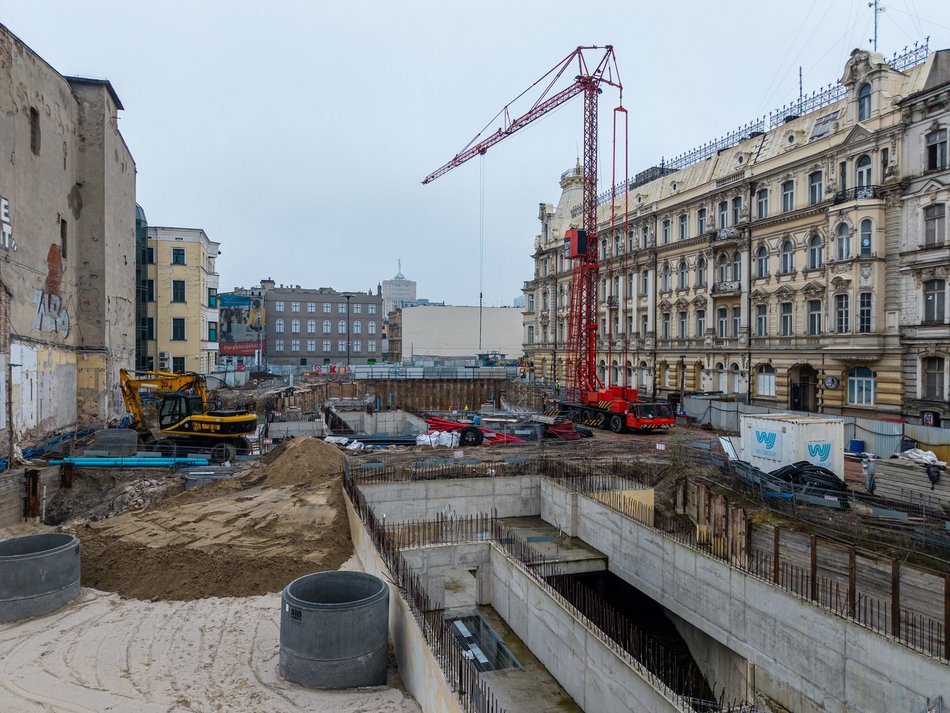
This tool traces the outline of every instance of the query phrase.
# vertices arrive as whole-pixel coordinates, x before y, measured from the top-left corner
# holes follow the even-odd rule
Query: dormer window
[[[871,85],[866,83],[860,87],[858,94],[858,121],[864,121],[870,118],[871,110]]]

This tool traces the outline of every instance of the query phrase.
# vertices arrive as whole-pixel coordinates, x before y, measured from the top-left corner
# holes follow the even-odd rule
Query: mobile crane
[[[247,436],[255,432],[257,425],[257,415],[244,411],[208,409],[206,381],[203,375],[191,372],[177,373],[146,371],[130,372],[122,368],[120,372],[120,384],[126,409],[132,420],[131,427],[138,431],[143,443],[150,443],[165,456],[174,456],[178,451],[193,448],[210,449],[211,462],[222,462],[230,460],[238,453],[247,453],[249,449]],[[159,426],[157,434],[146,427],[142,396],[143,390],[162,394],[159,406]]]
[[[566,400],[558,402],[558,411],[573,421],[607,427],[618,433],[631,429],[650,429],[671,427],[676,424],[670,403],[640,403],[637,390],[620,386],[605,386],[596,372],[597,320],[597,281],[599,272],[597,248],[597,181],[598,97],[604,84],[616,88],[620,95],[620,104],[615,110],[615,128],[618,113],[626,120],[626,110],[622,105],[622,87],[613,46],[579,46],[521,94],[519,99],[546,80],[548,85],[526,114],[511,120],[507,104],[496,117],[503,116],[505,125],[476,144],[481,133],[448,162],[425,177],[422,183],[427,184],[476,156],[483,155],[493,146],[580,94],[584,95],[584,140],[582,224],[566,231],[564,244],[565,256],[573,262],[566,371]],[[573,83],[552,95],[547,94],[568,69],[576,65],[577,71]],[[603,49],[603,55],[591,70],[588,65],[587,54]]]

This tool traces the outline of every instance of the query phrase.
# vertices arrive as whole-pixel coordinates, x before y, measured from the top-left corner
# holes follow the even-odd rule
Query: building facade
[[[217,295],[219,283],[216,262],[220,243],[211,241],[203,229],[148,226],[146,232],[145,340],[146,344],[145,368],[149,370],[208,373],[213,371],[218,359],[219,312]]]
[[[390,320],[389,341],[389,359],[396,363],[412,363],[417,360],[464,359],[475,359],[479,354],[498,353],[509,359],[516,359],[521,356],[522,313],[515,308],[503,307],[435,306],[417,306],[399,309]]]
[[[266,315],[265,334],[265,350],[267,364],[303,367],[330,365],[357,365],[374,364],[382,360],[382,335],[383,300],[380,292],[339,292],[331,288],[307,288],[278,285],[269,279],[262,280],[259,288],[238,288],[235,292],[262,299]]]
[[[598,234],[598,375],[605,384],[638,387],[646,398],[696,391],[733,393],[760,405],[861,416],[906,415],[903,377],[908,367],[902,357],[902,319],[902,199],[914,168],[908,158],[905,112],[892,98],[912,96],[939,80],[947,52],[900,57],[889,63],[876,53],[854,50],[838,85],[743,131],[632,178],[619,188],[612,225],[609,200],[600,206]],[[535,277],[525,284],[525,350],[542,372],[564,378],[572,265],[562,257],[564,229],[578,224],[582,169],[576,167],[561,177],[562,196],[556,209],[542,203],[540,216],[542,231],[535,241]],[[944,200],[932,183],[924,200]],[[920,233],[927,231],[919,208]]]
[[[3,371],[0,407],[3,435],[0,453],[9,453],[16,446],[29,446],[56,432],[100,425],[124,412],[118,381],[118,369],[134,367],[135,348],[135,250],[135,162],[118,129],[118,112],[124,108],[109,81],[62,76],[11,32],[0,25],[0,110],[0,144],[7,159],[0,166],[0,354]]]
[[[404,277],[401,271],[401,261],[400,259],[397,274],[391,280],[384,280],[381,284],[383,302],[384,318],[388,319],[388,315],[396,309],[400,307],[404,302],[414,302],[417,298],[416,291],[417,283]]]

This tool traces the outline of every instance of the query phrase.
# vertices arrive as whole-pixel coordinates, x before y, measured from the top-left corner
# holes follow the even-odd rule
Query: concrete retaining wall
[[[610,570],[723,645],[750,661],[757,668],[753,671],[755,688],[796,713],[923,710],[928,696],[950,696],[950,665],[917,653],[892,640],[824,610],[648,528],[584,496],[578,498],[580,528],[576,535],[608,556]]]
[[[362,492],[378,516],[385,515],[388,523],[431,519],[450,511],[456,517],[489,513],[496,508],[498,517],[510,517],[536,515],[542,511],[538,476],[505,476],[501,477],[417,481],[394,483],[360,485]]]
[[[425,713],[464,713],[462,708],[452,691],[412,615],[398,588],[391,584],[391,576],[377,552],[368,533],[353,509],[349,499],[344,496],[350,529],[355,551],[366,572],[377,576],[390,583],[390,609],[389,622],[390,640],[394,648],[400,676],[407,690],[418,702]]]
[[[475,570],[476,604],[482,605],[491,603],[490,546],[489,542],[479,543],[433,546],[404,550],[403,555],[413,569],[425,578],[424,585],[431,597],[447,606],[445,591],[446,578],[458,574],[458,572]]]
[[[625,661],[604,644],[597,636],[544,590],[540,584],[493,546],[491,550],[492,604],[495,609],[581,708],[586,711],[646,711],[655,712],[684,710],[667,698]]]

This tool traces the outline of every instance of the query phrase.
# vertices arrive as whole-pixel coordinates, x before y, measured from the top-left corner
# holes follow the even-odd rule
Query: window
[[[316,320],[310,318],[307,322],[307,333],[312,334],[316,332]]]
[[[820,171],[816,171],[808,175],[809,197],[809,204],[814,205],[821,202],[823,194],[823,173]]]
[[[889,163],[889,148],[881,148],[881,178],[882,182],[888,175]]]
[[[146,247],[146,264],[155,264],[154,253],[154,247]]]
[[[154,318],[148,317],[145,324],[145,339],[150,341],[155,339]]]
[[[794,246],[792,240],[787,240],[783,242],[781,250],[781,272],[784,274],[788,274],[794,272]]]
[[[757,372],[756,387],[756,392],[758,396],[776,396],[776,374],[775,369],[771,366],[766,364],[759,367]]]
[[[834,111],[821,117],[815,122],[809,141],[813,141],[823,137],[829,134],[832,125],[839,113],[838,111]]]
[[[862,155],[858,160],[856,164],[856,187],[861,188],[870,186],[872,182],[871,161],[869,155]],[[858,197],[863,197],[859,191]]]
[[[648,331],[648,326],[649,322],[648,315],[644,314],[641,317],[641,334],[646,335]]]
[[[700,257],[697,261],[696,268],[696,278],[695,283],[696,287],[704,287],[706,284],[706,269],[707,267],[705,258]]]
[[[741,255],[739,251],[736,251],[733,256],[732,265],[732,279],[735,281],[741,281]]]
[[[614,256],[620,256],[622,252],[622,237],[619,233],[614,236]],[[547,261],[545,261],[545,275],[547,270]]]
[[[601,240],[600,249],[600,256],[602,260],[606,259],[608,252],[607,243],[607,239],[605,238]]]
[[[332,329],[330,320],[323,320],[322,331],[323,334],[330,334]]]
[[[370,335],[376,335],[376,321],[367,321],[367,333]]]
[[[687,239],[688,235],[688,215],[685,213],[679,216],[679,239],[683,240]]]
[[[836,256],[839,261],[851,259],[851,232],[850,227],[843,223],[838,226],[837,233],[837,237]]]
[[[768,315],[767,317],[768,307],[764,304],[756,305],[756,336],[763,337],[768,335]]]
[[[718,227],[723,228],[728,226],[729,205],[727,201],[721,201],[718,205]]]
[[[311,352],[316,352],[316,340],[312,339],[308,339],[307,342],[307,351],[313,353]]]
[[[808,334],[813,336],[821,334],[821,300],[810,300],[807,304],[808,326]]]
[[[274,348],[275,352],[284,352],[284,339],[274,339]]]
[[[741,222],[742,200],[741,196],[733,198],[732,203],[732,221],[733,225],[737,225]]]
[[[154,280],[148,279],[146,282],[146,300],[149,302],[154,302],[155,300]]]
[[[322,351],[328,354],[331,350],[331,340],[323,340],[322,343]]]
[[[175,373],[181,373],[185,371],[185,357],[172,357],[172,368]]]
[[[185,332],[185,318],[172,318],[172,332],[171,339],[177,341],[182,341],[186,339]]]
[[[181,280],[172,280],[172,302],[185,302],[185,281]]]
[[[315,313],[316,311],[316,304],[312,302],[308,302],[310,303],[307,303],[307,312],[310,313]]]
[[[362,303],[353,303],[352,308],[353,314],[361,314]]]
[[[185,265],[185,248],[172,248],[172,265]]]
[[[823,246],[821,237],[816,234],[809,240],[808,261],[809,269],[819,269],[822,265]]]
[[[794,209],[794,180],[789,180],[782,183],[781,187],[782,193],[782,208],[783,212],[788,212]]]
[[[283,312],[284,310],[284,302],[282,301],[276,301],[275,304],[275,311],[279,312]]]
[[[208,288],[208,308],[217,308],[218,304],[217,288]]]
[[[791,302],[784,302],[779,305],[780,309],[780,330],[781,336],[792,336],[793,332],[793,306]]]
[[[670,313],[664,312],[661,319],[662,332],[661,333],[662,339],[667,340],[670,338]]]
[[[670,241],[671,224],[669,219],[664,219],[662,226],[662,238],[663,244],[668,244]]]
[[[34,107],[30,107],[29,111],[30,133],[30,142],[31,150],[34,155],[39,155],[41,148],[41,138],[40,115],[38,110]]]
[[[670,281],[671,273],[670,266],[666,265],[663,269],[661,276],[661,292],[666,292],[670,290]]]
[[[346,303],[340,302],[342,303],[338,303],[338,314],[346,314],[348,305]]]
[[[871,111],[871,85],[866,83],[859,88],[858,97],[858,121],[865,121],[870,117]]]
[[[218,339],[218,323],[210,321],[208,323],[208,335],[207,340],[211,342],[216,342]]]
[[[945,395],[944,370],[944,359],[941,357],[926,357],[921,360],[921,366],[922,378],[921,382],[922,392],[921,397],[926,399],[943,400]]]
[[[872,330],[872,293],[868,292],[863,292],[859,294],[858,321],[859,333],[870,333]]]
[[[769,193],[768,189],[761,189],[756,193],[757,205],[757,216],[760,220],[768,217],[768,203]]]
[[[698,222],[698,233],[701,235],[705,233],[707,228],[707,210],[708,209],[704,208],[699,209],[697,214]]]
[[[275,322],[275,332],[279,334],[284,332],[284,319],[277,319]]]
[[[641,233],[641,247],[645,249],[649,246],[649,233],[648,226],[643,226]]]
[[[719,282],[725,282],[729,280],[729,263],[726,254],[721,254],[718,259],[717,270]]]
[[[353,322],[352,327],[352,334],[362,334],[362,322],[358,320]]]
[[[718,331],[717,331],[719,338],[723,339],[727,337],[728,321],[728,310],[724,307],[719,308],[717,314],[718,326]]]
[[[680,260],[678,271],[678,289],[687,289],[688,285],[688,270],[686,260]]]
[[[868,367],[857,367],[850,370],[848,378],[848,400],[850,404],[859,405],[873,405],[875,394],[875,381],[874,374]]]
[[[648,276],[649,274],[647,270],[643,270],[641,274],[641,295],[648,295]]]
[[[367,343],[367,352],[371,353],[375,353],[377,351],[376,346],[376,341],[374,340],[369,340]]]
[[[678,314],[678,335],[679,339],[686,339],[687,335],[687,312],[681,310]]]
[[[706,328],[705,325],[705,310],[699,309],[696,313],[696,336],[701,338],[704,336]]]
[[[945,241],[945,204],[940,203],[929,206],[924,210],[924,246],[930,246],[943,245]]]
[[[940,279],[925,281],[923,285],[924,307],[924,321],[928,323],[945,323],[945,298],[946,284],[944,280]]]
[[[732,337],[735,338],[739,336],[741,321],[741,308],[737,306],[732,308]]]
[[[345,340],[338,340],[337,345],[337,351],[342,353],[347,351],[347,341]]]
[[[368,304],[367,306],[368,308],[367,313],[370,315],[374,315],[376,314],[377,306],[376,304]]]
[[[534,326],[530,324],[527,328],[527,344],[534,344]]]
[[[840,334],[849,332],[850,326],[849,322],[850,312],[849,296],[845,294],[840,294],[835,296],[835,332]]]
[[[929,171],[946,169],[948,165],[948,150],[947,129],[940,129],[931,132],[926,135],[926,166]]]
[[[299,352],[300,350],[300,340],[298,339],[292,339],[291,342],[291,352]]]
[[[871,257],[872,251],[872,238],[873,228],[871,219],[863,219],[860,224],[859,229],[859,248],[861,257]]]
[[[300,311],[300,303],[298,302],[291,302],[291,312],[296,313]]]
[[[322,312],[325,314],[331,313],[331,304],[329,303],[322,303]]]
[[[300,334],[300,324],[301,326],[300,320],[294,319],[291,323],[291,332],[295,334]]]
[[[340,320],[338,323],[338,334],[347,334],[347,324],[345,320]]]

